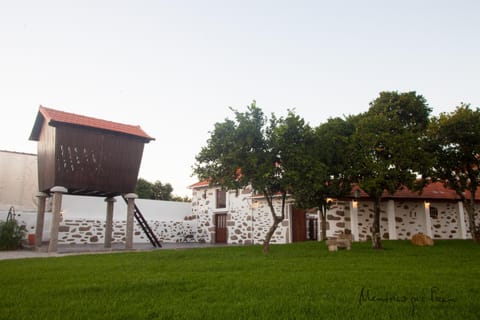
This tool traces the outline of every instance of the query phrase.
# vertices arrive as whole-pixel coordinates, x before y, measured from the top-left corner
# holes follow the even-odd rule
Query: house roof
[[[425,186],[421,193],[419,192],[412,191],[405,187],[403,189],[399,190],[392,195],[385,191],[383,195],[383,199],[405,199],[428,200],[450,200],[452,201],[461,199],[453,190],[447,188],[440,182],[433,182]],[[350,194],[347,198],[370,199],[369,195],[357,186],[359,185],[354,185]],[[209,180],[203,180],[188,187],[192,189],[204,187],[209,187]],[[476,199],[480,199],[480,188],[476,194]],[[469,199],[470,195],[467,191],[466,197]]]
[[[208,187],[209,185],[209,181],[207,180],[202,180],[204,181],[200,181],[194,184],[189,186],[188,188],[192,189],[204,187]]]
[[[396,191],[393,195],[384,190],[382,198],[385,199],[407,199],[430,200],[460,200],[460,197],[456,194],[454,190],[445,187],[442,182],[434,182],[426,185],[421,192],[412,191],[405,187],[401,189]],[[358,198],[369,198],[368,194],[355,185],[352,189],[350,196],[355,198],[355,193],[357,189],[360,193]],[[476,194],[476,199],[480,199],[480,188]],[[465,197],[469,198],[471,193],[467,192]]]
[[[39,139],[41,128],[44,121],[47,121],[50,126],[57,126],[58,124],[62,124],[92,128],[138,137],[148,142],[155,139],[143,131],[140,126],[129,125],[95,118],[66,112],[44,107],[40,105],[33,129],[30,136],[30,140],[38,141]]]

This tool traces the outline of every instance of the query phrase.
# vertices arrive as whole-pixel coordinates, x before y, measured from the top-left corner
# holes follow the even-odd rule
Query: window
[[[225,209],[226,207],[226,192],[225,190],[217,189],[216,192],[216,209]]]
[[[435,207],[430,207],[429,212],[430,210],[430,217],[434,219],[437,219],[438,217],[438,209]]]

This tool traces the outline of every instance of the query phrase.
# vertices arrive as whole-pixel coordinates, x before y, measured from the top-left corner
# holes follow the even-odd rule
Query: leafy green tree
[[[353,133],[355,128],[353,122],[349,119],[333,118],[317,127],[312,133],[311,140],[308,145],[303,156],[307,161],[304,168],[299,168],[300,175],[293,191],[296,205],[302,208],[317,208],[321,215],[321,227],[322,239],[326,239],[326,212],[331,207],[328,198],[339,198],[348,194],[351,190],[351,183],[349,179],[345,174],[349,163],[350,157],[347,156],[350,137]]]
[[[153,184],[148,181],[140,177],[137,181],[135,193],[142,199],[153,199],[153,189],[152,191]]]
[[[254,191],[264,195],[268,204],[273,222],[264,239],[264,253],[268,253],[271,239],[280,222],[284,221],[287,196],[298,176],[297,168],[305,165],[303,155],[305,148],[305,135],[309,129],[304,120],[290,110],[286,118],[278,118],[273,115],[268,119],[254,101],[244,113],[232,109],[235,115],[235,120],[226,119],[223,123],[216,123],[207,144],[196,157],[194,172],[200,179],[209,179],[211,185],[218,185],[225,189],[233,190],[251,186]],[[282,200],[280,212],[276,212],[273,203],[275,196]]]
[[[448,113],[443,113],[439,116],[432,119],[429,131],[436,161],[432,172],[432,178],[443,182],[446,187],[455,191],[462,201],[467,212],[469,227],[473,240],[477,242],[480,241],[479,227],[476,223],[475,196],[479,186],[480,176],[480,109],[472,109],[470,105],[462,103],[454,112]]]
[[[384,191],[392,194],[405,186],[413,188],[419,172],[422,172],[429,161],[429,156],[424,150],[423,140],[424,140],[431,110],[428,106],[424,97],[413,92],[400,93],[394,92],[381,92],[378,98],[371,102],[369,110],[365,113],[359,116],[355,132],[352,137],[352,149],[349,156],[356,161],[349,171],[351,175],[358,184],[374,201],[374,219],[372,227],[372,244],[375,249],[382,249],[380,229],[380,206]]]
[[[187,196],[182,196],[184,197],[174,195],[171,200],[171,201],[182,202],[191,202],[192,200],[191,198]]]
[[[187,197],[180,197],[173,194],[173,186],[169,183],[164,184],[158,180],[152,183],[142,178],[137,179],[136,192],[139,198],[146,199],[159,200],[170,201],[189,202],[192,200]]]
[[[152,187],[153,197],[153,199],[158,200],[163,200],[168,201],[172,200],[173,195],[172,197],[173,188],[170,183],[162,184],[160,181],[156,180]]]

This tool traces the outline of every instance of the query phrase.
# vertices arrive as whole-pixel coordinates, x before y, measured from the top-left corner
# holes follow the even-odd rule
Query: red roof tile
[[[458,200],[461,198],[452,190],[447,188],[440,182],[434,182],[426,185],[422,191],[423,192],[418,192],[412,191],[405,187],[402,189],[397,191],[392,195],[386,191],[382,194],[384,199],[412,199],[435,200]],[[369,198],[368,194],[367,194],[356,185],[352,188],[351,197],[354,197],[355,190],[360,190],[360,198]],[[476,195],[476,199],[480,199],[480,188]],[[470,198],[470,193],[467,192],[467,198]]]
[[[406,199],[429,200],[453,200],[457,201],[461,198],[452,190],[445,187],[442,182],[437,182],[427,184],[421,193],[412,191],[407,188],[404,188],[396,192],[392,195],[385,191],[383,195],[383,199]],[[354,185],[350,194],[347,198],[355,198],[355,194],[357,190],[359,191],[358,198],[361,199],[366,199],[370,198],[368,194],[358,187],[358,185]],[[189,186],[190,189],[205,187],[209,186],[209,180],[204,180]],[[480,199],[480,189],[477,190],[476,199]],[[467,192],[466,196],[469,198],[471,193]]]
[[[196,188],[205,187],[209,186],[209,182],[208,180],[205,180],[198,182],[188,187],[188,188],[192,189]]]
[[[39,133],[38,122],[48,121],[49,125],[54,126],[59,123],[74,125],[93,128],[115,132],[126,134],[142,138],[148,141],[154,140],[154,138],[145,133],[140,126],[129,125],[95,118],[57,110],[44,107],[45,106],[40,106],[35,125],[30,137],[31,140],[38,140]]]

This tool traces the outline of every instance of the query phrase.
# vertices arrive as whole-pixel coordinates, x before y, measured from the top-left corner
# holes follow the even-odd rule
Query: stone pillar
[[[105,238],[104,247],[107,248],[111,248],[112,244],[112,237],[113,223],[114,203],[116,202],[115,198],[110,197],[105,199],[105,202],[107,202],[106,221],[105,234]]]
[[[40,249],[42,245],[43,233],[45,216],[46,200],[49,196],[48,194],[41,192],[39,192],[35,195],[38,199],[38,204],[36,221],[35,238],[35,249],[38,250]]]
[[[139,197],[134,193],[130,193],[125,195],[127,199],[127,209],[126,230],[126,237],[125,248],[128,249],[132,249],[133,247],[133,243],[134,221],[134,215],[135,199]]]
[[[56,186],[51,189],[51,191],[53,194],[53,204],[52,221],[49,247],[48,248],[48,252],[57,252],[59,226],[61,218],[61,209],[63,193],[67,193],[69,191],[65,188],[60,186]]]
[[[388,225],[389,239],[392,240],[397,240],[396,226],[395,213],[395,204],[394,200],[388,200],[387,205]]]
[[[458,201],[458,223],[459,235],[460,239],[467,239],[467,229],[465,221],[465,215],[463,203],[462,201]]]
[[[354,241],[359,241],[358,221],[358,200],[352,200],[351,202],[350,219],[351,231],[353,238]]]
[[[431,238],[433,239],[432,227],[430,215],[430,202],[425,201],[425,208],[424,212],[425,216],[425,234]]]

